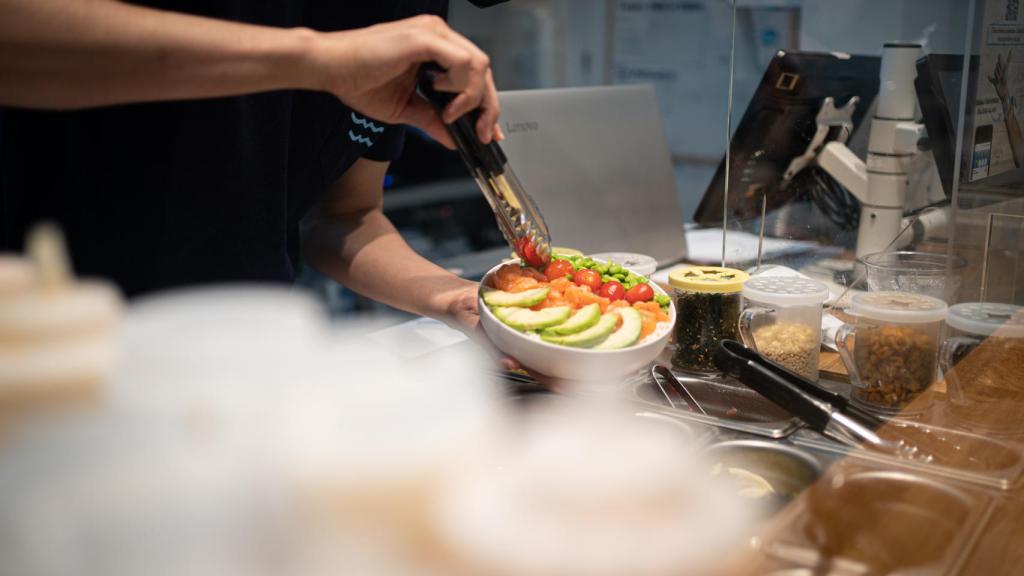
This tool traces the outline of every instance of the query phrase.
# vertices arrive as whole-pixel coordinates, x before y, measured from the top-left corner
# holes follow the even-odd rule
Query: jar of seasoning
[[[741,309],[741,292],[744,284],[749,278],[749,274],[736,269],[708,266],[694,266],[670,273],[669,280],[676,304],[677,320],[674,331],[676,347],[672,362],[677,368],[700,373],[714,373],[718,371],[713,361],[713,354],[721,340],[738,338],[738,321]]]
[[[823,283],[797,276],[760,276],[747,281],[743,288],[743,311],[740,316],[739,331],[745,345],[756,350],[765,357],[812,381],[818,380],[821,333],[821,325],[823,302],[828,298],[828,289]]]
[[[951,408],[958,419],[985,424],[997,424],[994,405],[1009,402],[1020,403],[1024,398],[1024,307],[1008,304],[972,302],[951,306],[947,316],[948,336],[940,349],[939,365],[946,379]],[[984,426],[988,428],[1000,428],[1004,426]]]
[[[905,292],[884,291],[854,294],[847,313],[855,317],[855,324],[845,324],[836,334],[836,344],[853,384],[851,399],[863,407],[885,415],[892,415],[906,408],[917,396],[931,385],[936,373],[938,350],[943,322],[947,313],[947,304],[938,298]],[[925,410],[926,406],[917,402],[913,411]]]

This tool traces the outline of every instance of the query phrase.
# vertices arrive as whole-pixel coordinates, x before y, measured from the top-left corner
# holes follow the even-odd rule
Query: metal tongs
[[[496,141],[484,145],[478,138],[475,126],[480,113],[476,110],[461,117],[447,127],[463,159],[495,214],[499,228],[506,240],[525,263],[539,268],[550,261],[551,251],[550,235],[546,224],[535,203],[525,191],[508,164],[508,159]],[[440,112],[453,100],[456,94],[438,91],[434,87],[434,81],[446,70],[435,64],[424,64],[419,70],[417,82],[418,92]]]
[[[743,383],[777,405],[804,421],[810,428],[822,434],[854,447],[866,446],[877,451],[902,459],[925,463],[931,462],[933,457],[903,440],[890,440],[881,438],[874,430],[885,424],[884,420],[852,404],[846,397],[823,388],[795,373],[765,358],[753,350],[734,340],[723,340],[714,354],[714,360],[719,369]]]

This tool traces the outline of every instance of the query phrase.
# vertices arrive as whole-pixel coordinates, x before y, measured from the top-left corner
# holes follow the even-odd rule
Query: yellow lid
[[[733,293],[740,292],[749,277],[747,273],[736,269],[710,266],[694,266],[673,271],[669,276],[669,283],[675,288],[696,292],[711,293]]]

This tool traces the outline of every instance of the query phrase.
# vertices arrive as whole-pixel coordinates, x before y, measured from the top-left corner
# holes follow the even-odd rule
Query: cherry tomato
[[[630,303],[643,302],[652,300],[655,296],[653,289],[650,285],[643,283],[637,285],[625,292],[625,299]]]
[[[601,274],[593,270],[587,269],[580,269],[574,273],[573,278],[574,283],[581,286],[587,286],[596,292],[602,287],[602,279]]]
[[[625,296],[625,290],[622,284],[617,281],[612,280],[607,282],[602,285],[598,293],[602,297],[607,298],[611,301],[615,301],[623,299]]]
[[[536,268],[543,268],[546,262],[542,256],[536,252],[535,247],[529,238],[522,238],[517,242],[516,250],[526,264]]]
[[[555,259],[545,268],[545,274],[548,280],[554,280],[558,278],[563,278],[574,273],[574,268],[571,262],[565,260]]]

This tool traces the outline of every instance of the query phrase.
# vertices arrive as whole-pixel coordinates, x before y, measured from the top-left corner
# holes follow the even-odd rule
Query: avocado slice
[[[535,311],[528,308],[516,307],[497,307],[493,308],[494,315],[505,324],[517,330],[524,331],[537,330],[564,323],[570,317],[572,310],[570,306],[556,306]]]
[[[551,343],[580,348],[592,348],[606,338],[614,331],[618,320],[618,315],[614,313],[609,313],[601,316],[597,323],[589,328],[577,333],[563,336],[553,336],[541,334],[542,339]]]
[[[642,323],[640,312],[633,308],[620,308],[615,310],[622,319],[622,323],[618,330],[613,333],[597,346],[596,349],[605,350],[619,349],[631,346],[637,342],[640,338]]]
[[[516,293],[508,292],[492,289],[484,289],[482,292],[482,297],[486,305],[493,307],[500,306],[521,307],[528,308],[537,305],[545,300],[550,290],[549,286],[544,286]]]
[[[544,335],[551,336],[562,336],[577,333],[589,328],[597,323],[601,316],[600,304],[594,303],[581,308],[566,321],[560,324],[548,328],[543,331]]]

